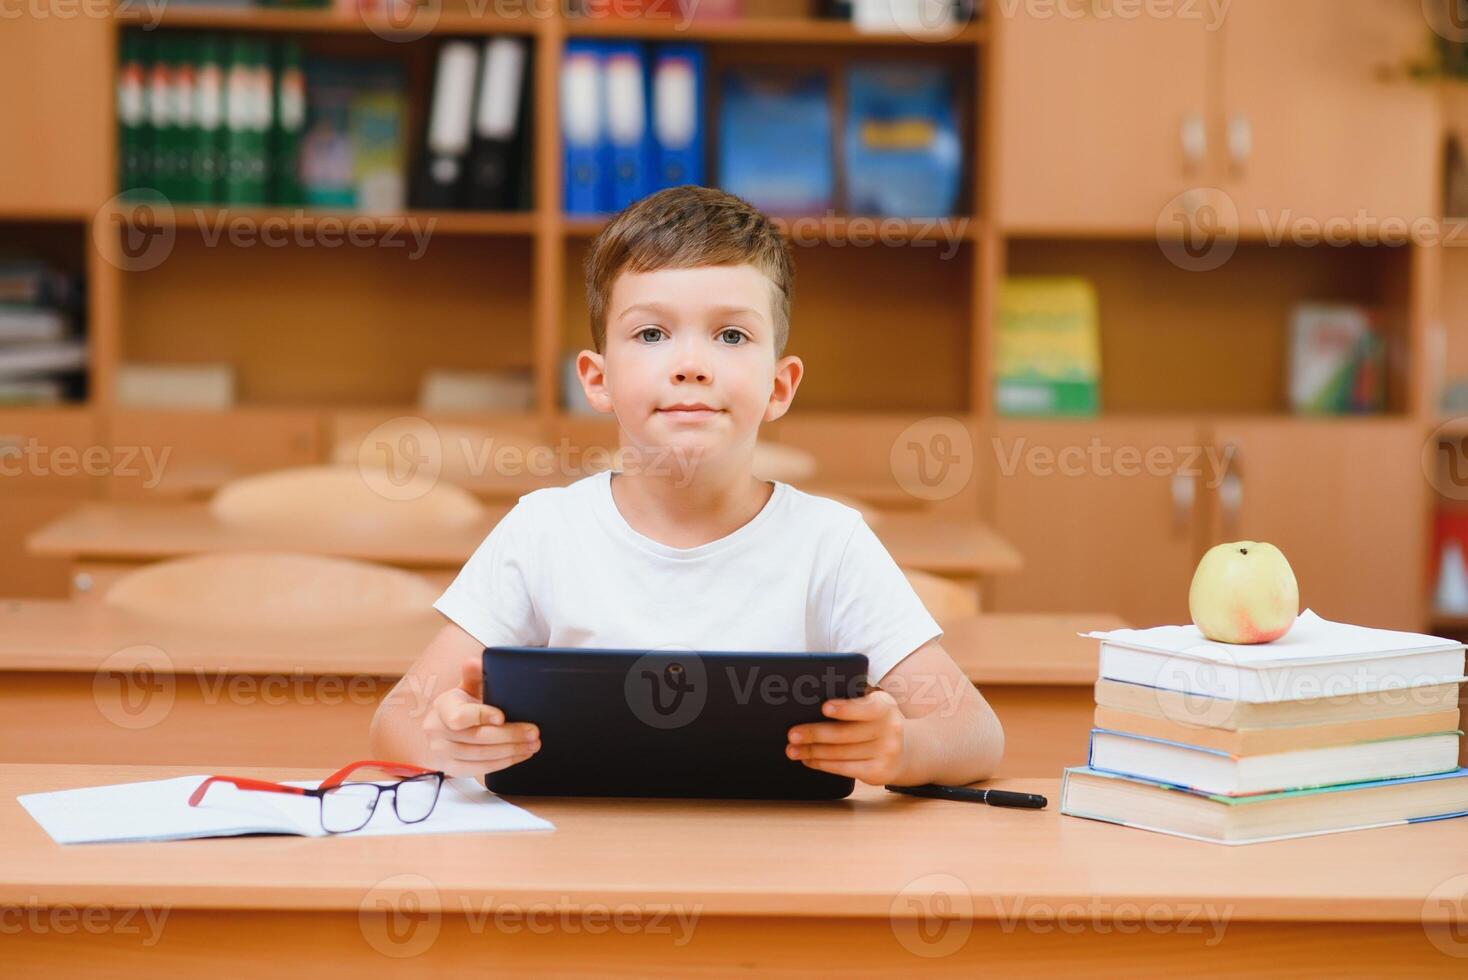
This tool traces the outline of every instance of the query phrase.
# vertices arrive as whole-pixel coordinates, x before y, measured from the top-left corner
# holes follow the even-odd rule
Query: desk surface
[[[0,671],[91,672],[119,651],[139,645],[164,651],[177,669],[255,673],[290,671],[398,676],[410,665],[445,621],[436,612],[386,627],[359,630],[208,630],[147,620],[99,603],[63,600],[0,600]],[[1109,614],[982,614],[946,623],[943,644],[966,675],[977,684],[1007,684],[1089,686],[1096,681],[1097,642],[1076,635],[1085,630],[1121,628],[1122,620]]]
[[[202,670],[245,674],[287,672],[398,677],[407,669],[446,621],[437,613],[426,609],[424,615],[368,629],[214,630],[160,623],[94,602],[63,600],[0,600],[0,671],[93,672],[124,649],[141,648],[139,663],[158,664],[146,654],[150,647],[162,652],[177,671]]]
[[[849,800],[823,803],[524,799],[527,809],[556,823],[555,833],[318,839],[263,837],[146,844],[56,846],[15,800],[16,794],[195,773],[200,769],[173,767],[0,765],[0,904],[163,904],[178,908],[356,910],[375,884],[409,871],[426,879],[442,901],[555,902],[574,907],[617,902],[691,903],[705,915],[888,917],[902,896],[942,894],[956,878],[971,897],[975,919],[1003,918],[1011,895],[1055,905],[1104,901],[1152,904],[1212,903],[1238,920],[1419,922],[1432,891],[1468,867],[1468,834],[1462,821],[1444,821],[1240,847],[1213,845],[1059,815],[1057,780],[998,780],[992,785],[1048,795],[1047,811],[1021,811],[904,797],[861,785]],[[233,773],[271,778],[320,778],[325,770],[252,770]]]
[[[373,534],[270,535],[226,525],[215,519],[206,503],[151,504],[128,502],[87,503],[28,537],[27,548],[35,555],[76,560],[131,562],[156,560],[172,556],[231,550],[284,550],[378,561],[401,566],[455,567],[463,563],[510,506],[489,504],[487,520],[455,530]],[[981,521],[908,513],[884,513],[872,528],[901,566],[947,575],[988,575],[1017,571],[1023,563],[1013,546]]]
[[[262,550],[321,554],[407,566],[440,567],[461,565],[510,507],[503,505],[486,505],[487,518],[463,527],[438,531],[417,529],[410,534],[398,532],[303,535],[296,531],[274,535],[219,522],[205,503],[165,504],[109,502],[89,503],[34,532],[26,541],[31,553],[46,557],[127,562],[148,561],[177,556],[221,551]]]
[[[944,624],[943,645],[967,676],[977,684],[1005,684],[1089,686],[1096,682],[1099,666],[1099,641],[1078,635],[1089,631],[1119,629],[1128,625],[1118,616],[1101,613],[983,613]]]

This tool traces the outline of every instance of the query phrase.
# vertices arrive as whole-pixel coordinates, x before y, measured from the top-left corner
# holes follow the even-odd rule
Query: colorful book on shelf
[[[718,186],[772,215],[789,217],[826,213],[834,207],[835,197],[832,113],[826,75],[817,69],[732,68],[723,74],[719,124],[719,159]]]
[[[846,115],[844,139],[845,209],[850,214],[913,218],[951,216],[957,205],[963,157],[957,121],[954,80],[948,68],[934,64],[877,62],[852,64],[846,68]]]
[[[1000,284],[995,345],[996,405],[1000,414],[1012,416],[1093,416],[1100,410],[1100,348],[1098,303],[1094,287],[1088,280],[1074,277],[1010,277]]]
[[[607,195],[605,190],[608,146],[603,138],[606,125],[602,96],[601,56],[599,43],[572,37],[564,46],[560,68],[559,107],[563,152],[563,209],[570,215],[595,215],[604,212]]]
[[[1331,622],[1306,609],[1283,637],[1265,644],[1239,645],[1209,641],[1195,625],[1112,630],[1087,634],[1101,641],[1099,671],[1100,677],[1227,700],[1250,702],[1298,700],[1315,697],[1457,682],[1464,679],[1465,647],[1461,642],[1434,636]]]
[[[603,88],[607,171],[605,211],[621,211],[653,190],[653,146],[647,63],[643,44],[633,41],[606,41],[601,46],[601,73]]]
[[[1381,412],[1384,407],[1385,348],[1370,311],[1363,307],[1350,304],[1305,303],[1298,306],[1291,317],[1290,398],[1292,408],[1299,413],[1337,415]]]
[[[701,45],[658,45],[653,56],[652,81],[652,128],[654,147],[654,189],[704,183],[704,122],[703,118],[705,58]]]
[[[1062,814],[1213,843],[1243,844],[1418,823],[1468,816],[1468,769],[1462,768],[1423,776],[1359,782],[1233,797],[1190,790],[1158,781],[1103,772],[1087,767],[1065,769],[1059,807]]]

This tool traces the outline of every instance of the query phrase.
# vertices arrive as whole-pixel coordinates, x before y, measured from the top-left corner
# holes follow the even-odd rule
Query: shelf
[[[118,210],[117,215],[140,227],[170,227],[195,230],[212,229],[238,221],[250,222],[258,226],[284,223],[292,229],[322,230],[324,223],[335,222],[387,233],[400,232],[407,226],[431,234],[466,235],[529,235],[535,232],[536,217],[533,212],[410,211],[397,214],[374,214],[309,210],[304,208],[207,206],[181,205],[166,211],[145,207]]]
[[[787,218],[772,215],[772,221],[784,230],[795,235],[797,245],[815,244],[824,241],[847,243],[883,244],[920,242],[973,241],[981,236],[984,226],[980,219],[969,216],[955,216],[927,219],[915,219],[869,216],[814,216]],[[606,218],[567,215],[562,218],[562,227],[567,238],[593,237],[608,223]]]
[[[971,23],[952,31],[936,32],[930,37],[899,32],[877,33],[859,31],[850,22],[797,17],[781,18],[754,17],[728,20],[694,20],[687,22],[674,18],[652,20],[600,18],[565,19],[564,23],[568,36],[621,37],[660,41],[698,41],[736,43],[803,43],[869,45],[972,45],[987,40],[987,26],[982,23]]]
[[[146,10],[118,12],[118,20],[124,24],[164,28],[295,33],[365,33],[387,38],[404,34],[421,36],[428,31],[440,35],[505,34],[538,34],[545,19],[528,17],[504,17],[487,13],[452,12],[413,18],[397,27],[386,18],[361,13],[353,14],[327,10],[221,9],[172,5],[156,14]]]
[[[541,35],[560,23],[568,36],[633,38],[653,41],[870,45],[926,45],[965,46],[987,41],[988,29],[983,23],[971,23],[950,31],[938,31],[929,36],[899,32],[877,33],[858,31],[850,22],[799,17],[757,17],[726,20],[703,20],[620,18],[551,18],[524,16],[505,17],[488,13],[456,12],[427,13],[400,23],[378,16],[323,10],[223,9],[171,6],[157,14],[144,10],[119,12],[118,20],[125,25],[187,29],[296,33],[368,33],[387,38],[400,34],[418,38],[430,32],[436,36],[516,33],[524,35]]]

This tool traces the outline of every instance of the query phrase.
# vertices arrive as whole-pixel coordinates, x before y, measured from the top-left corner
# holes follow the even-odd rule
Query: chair
[[[298,533],[312,536],[343,533],[404,533],[461,527],[483,520],[486,508],[469,492],[426,472],[413,472],[401,478],[389,470],[346,466],[312,466],[274,471],[234,480],[218,490],[210,504],[212,513],[222,522],[275,534]]]
[[[386,626],[432,615],[431,607],[439,591],[417,574],[361,561],[290,553],[205,553],[146,565],[119,578],[103,595],[102,604],[141,618],[181,626],[223,630],[359,629]]]

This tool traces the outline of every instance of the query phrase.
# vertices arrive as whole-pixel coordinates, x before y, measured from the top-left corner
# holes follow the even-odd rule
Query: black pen
[[[915,786],[885,785],[886,790],[912,796],[989,804],[993,806],[1019,808],[1044,809],[1049,801],[1042,795],[1021,793],[992,789],[982,789],[926,784]]]

